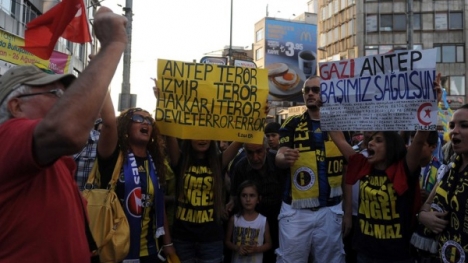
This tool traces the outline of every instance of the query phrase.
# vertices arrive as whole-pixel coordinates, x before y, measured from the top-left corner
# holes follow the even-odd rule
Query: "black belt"
[[[302,208],[304,209],[312,211],[317,211],[321,208],[325,207],[329,207],[337,205],[342,201],[342,196],[336,196],[338,197],[329,198],[327,201],[326,206],[322,206],[310,208]]]

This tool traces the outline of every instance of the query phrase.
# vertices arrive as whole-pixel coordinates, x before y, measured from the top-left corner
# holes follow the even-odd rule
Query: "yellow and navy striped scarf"
[[[337,147],[330,138],[326,132],[322,132],[318,124],[311,130],[303,114],[296,128],[294,138],[294,148],[300,150],[300,157],[291,168],[291,181],[292,207],[297,208],[310,208],[320,206],[319,197],[321,191],[329,191],[328,198],[336,197],[342,195],[342,189],[343,159],[342,155]],[[328,186],[320,185],[319,178],[327,178],[328,182]]]

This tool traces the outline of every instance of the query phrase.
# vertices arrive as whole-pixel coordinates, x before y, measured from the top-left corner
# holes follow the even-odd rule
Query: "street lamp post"
[[[136,94],[130,94],[130,80],[131,58],[131,51],[132,29],[132,10],[133,0],[126,0],[126,5],[123,9],[125,13],[125,17],[127,18],[127,36],[128,40],[126,48],[124,52],[123,61],[123,79],[121,93],[119,97],[119,105],[118,110],[121,111],[136,106]]]
[[[413,48],[413,31],[414,27],[413,14],[413,0],[408,0],[407,5],[408,16],[407,23],[407,28],[408,34],[407,32],[408,37],[407,44],[407,48],[408,50],[412,50]]]
[[[233,22],[233,0],[231,0],[230,18],[230,40],[229,51],[228,56],[229,56],[228,60],[228,64],[231,65],[233,65],[232,56],[232,40]]]

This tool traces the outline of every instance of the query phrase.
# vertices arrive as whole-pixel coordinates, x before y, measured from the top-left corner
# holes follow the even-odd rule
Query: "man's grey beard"
[[[264,167],[266,162],[267,153],[265,153],[262,163],[262,167],[260,169]],[[249,158],[247,158],[247,160],[250,166],[253,167]]]

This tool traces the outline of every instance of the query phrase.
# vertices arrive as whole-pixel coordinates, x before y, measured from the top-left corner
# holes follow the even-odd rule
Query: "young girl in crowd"
[[[346,176],[344,219],[343,223],[345,230],[351,226],[352,216],[351,200],[353,184],[359,180],[358,227],[354,230],[353,247],[357,252],[357,261],[361,263],[376,262],[383,263],[387,262],[414,263],[410,251],[410,238],[415,224],[413,220],[415,213],[414,204],[420,203],[420,197],[418,187],[420,152],[427,138],[427,132],[417,132],[412,143],[406,151],[405,143],[398,133],[389,131],[373,133],[367,146],[368,158],[356,153],[344,138],[343,133],[339,132],[330,132],[333,139],[348,162],[348,168]]]
[[[236,201],[236,206],[239,207],[239,213],[231,217],[228,224],[225,241],[227,247],[233,251],[232,259],[231,263],[240,263],[244,262],[253,263],[262,263],[263,259],[263,253],[271,249],[271,239],[269,231],[269,226],[265,216],[259,214],[256,210],[256,205],[260,202],[260,198],[257,186],[253,181],[246,180],[240,185]]]
[[[468,158],[468,104],[465,104],[452,114],[452,119],[449,123],[450,131],[451,146],[455,154],[455,159],[453,163],[449,164],[441,180],[433,189],[427,200],[420,209],[418,216],[419,221],[433,234],[438,245],[438,259],[433,260],[439,262],[466,262],[468,255],[468,228],[466,223],[468,220]]]
[[[126,260],[138,260],[142,263],[149,262],[157,262],[158,245],[155,236],[163,236],[163,245],[165,254],[170,255],[175,253],[170,236],[164,208],[164,195],[162,186],[165,182],[165,174],[164,159],[161,146],[158,139],[159,133],[154,121],[149,112],[139,108],[132,108],[122,112],[117,120],[117,127],[103,126],[102,131],[113,128],[114,138],[106,146],[106,150],[98,148],[98,166],[101,180],[100,185],[102,189],[106,187],[111,178],[114,168],[121,169],[121,174],[116,186],[115,190],[120,200],[124,200],[123,207],[130,225],[130,251]]]
[[[224,177],[222,171],[236,154],[242,143],[234,142],[222,153],[218,149],[216,141],[202,140],[184,140],[180,150],[177,139],[168,136],[167,141],[167,148],[171,163],[177,178],[176,204],[175,219],[173,225],[173,242],[181,262],[211,262],[215,263],[223,261],[223,230],[221,216],[224,212]]]

